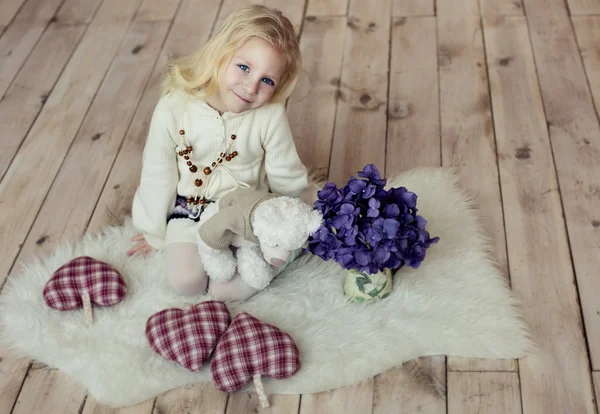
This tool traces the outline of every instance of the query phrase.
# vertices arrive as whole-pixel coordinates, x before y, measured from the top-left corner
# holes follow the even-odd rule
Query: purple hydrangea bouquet
[[[427,248],[438,241],[439,237],[431,238],[425,229],[427,222],[423,217],[417,214],[417,195],[402,187],[385,189],[386,179],[382,179],[378,170],[373,164],[368,164],[363,170],[358,172],[359,178],[351,177],[348,183],[342,188],[337,188],[334,183],[327,183],[318,193],[318,199],[314,204],[315,208],[322,212],[324,223],[309,239],[308,251],[326,260],[334,260],[343,268],[349,270],[344,287],[345,294],[354,302],[361,302],[385,298],[392,290],[392,274],[405,265],[417,269],[425,257]]]

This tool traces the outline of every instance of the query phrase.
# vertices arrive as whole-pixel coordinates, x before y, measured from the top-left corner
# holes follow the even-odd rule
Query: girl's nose
[[[257,92],[258,87],[258,83],[250,80],[249,80],[245,82],[244,87],[248,94],[255,95]]]

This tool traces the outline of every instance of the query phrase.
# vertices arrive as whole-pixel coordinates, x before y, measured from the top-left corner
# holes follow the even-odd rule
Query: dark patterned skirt
[[[194,214],[187,206],[186,197],[178,195],[177,196],[174,207],[167,219],[167,223],[173,219],[188,219],[197,222],[200,220],[200,216],[206,204],[199,206],[200,210],[200,214],[196,218],[192,218],[189,216]],[[208,203],[211,203],[215,201],[209,200]]]

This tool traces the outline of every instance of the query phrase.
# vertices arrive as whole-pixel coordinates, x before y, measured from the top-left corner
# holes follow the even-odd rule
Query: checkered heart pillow
[[[264,323],[245,312],[241,312],[235,318],[232,323],[220,340],[215,350],[211,368],[214,383],[220,390],[228,392],[240,389],[254,378],[261,401],[264,407],[268,406],[259,376],[264,375],[272,378],[281,379],[293,376],[300,368],[300,356],[298,348],[290,335],[273,326]]]
[[[122,276],[118,271],[108,264],[87,256],[83,256],[74,259],[59,268],[44,287],[43,296],[45,301],[49,307],[59,310],[72,310],[84,307],[84,297],[89,296],[90,302],[100,306],[110,306],[120,302],[126,293],[126,285]]]
[[[172,308],[163,310],[151,316],[146,323],[146,337],[152,349],[160,355],[177,363],[191,371],[199,372],[203,364],[209,357],[217,342],[232,321],[229,312],[224,302],[212,301],[207,301],[198,304],[186,310]]]

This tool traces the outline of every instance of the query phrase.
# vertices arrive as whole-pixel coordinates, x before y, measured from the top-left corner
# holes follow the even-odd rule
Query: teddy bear
[[[322,225],[322,213],[298,198],[249,189],[237,189],[228,193],[216,202],[207,205],[201,215],[196,239],[198,250],[207,274],[211,279],[223,282],[230,280],[237,271],[246,284],[258,290],[266,288],[277,273],[278,268],[286,263],[293,252],[305,246],[309,237]],[[235,247],[235,257],[231,247]]]

